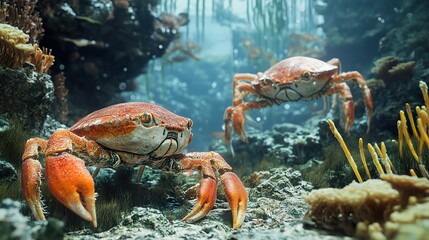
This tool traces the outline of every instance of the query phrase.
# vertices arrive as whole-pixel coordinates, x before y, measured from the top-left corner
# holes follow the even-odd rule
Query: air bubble
[[[119,88],[122,92],[123,91],[126,89],[127,85],[125,82],[121,82],[120,84],[119,82]]]

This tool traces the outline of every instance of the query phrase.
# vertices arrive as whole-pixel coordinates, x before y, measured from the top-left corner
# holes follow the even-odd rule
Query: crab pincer
[[[243,185],[237,175],[232,172],[227,172],[221,175],[221,182],[223,186],[228,202],[232,212],[233,222],[233,228],[238,229],[243,223],[247,207],[248,202],[248,198],[247,193]]]
[[[198,192],[198,198],[197,202],[191,212],[182,219],[182,221],[194,222],[199,220],[209,213],[210,211],[213,207],[215,203],[216,199],[216,180],[213,179],[209,177],[205,178],[200,181],[200,186]]]
[[[46,160],[46,172],[48,185],[50,190],[56,199],[79,216],[87,221],[91,221],[94,227],[97,227],[97,222],[95,204],[95,197],[94,182],[91,175],[86,168],[84,162],[80,159],[68,153],[64,153],[56,156],[48,156]]]
[[[232,223],[234,229],[238,229],[243,223],[247,207],[248,200],[247,193],[243,185],[237,176],[237,175],[231,172],[225,172],[221,177],[221,182],[232,213]],[[197,221],[207,215],[213,207],[215,203],[216,199],[216,181],[211,178],[205,178],[200,181],[200,187],[198,193],[198,199],[196,204],[190,213],[182,219],[184,221],[193,222]]]
[[[228,202],[231,209],[233,221],[232,222],[233,229],[238,229],[243,223],[248,201],[248,196],[245,188],[243,184],[236,174],[232,172],[232,169],[218,153],[213,152],[203,153],[194,152],[177,156],[174,160],[179,162],[182,170],[196,169],[200,171],[204,177],[200,182],[200,187],[198,193],[198,199],[196,204],[190,213],[182,219],[183,221],[194,222],[202,218],[210,212],[214,205],[216,200],[216,176],[212,168],[217,169],[220,176],[222,185]]]

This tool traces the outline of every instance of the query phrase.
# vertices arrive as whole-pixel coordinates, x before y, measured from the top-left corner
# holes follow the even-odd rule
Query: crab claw
[[[42,168],[40,162],[31,158],[24,160],[21,171],[21,185],[23,192],[23,194],[33,214],[37,220],[45,220],[45,218],[42,207],[40,195],[40,189]]]
[[[46,175],[49,188],[55,198],[79,216],[84,219],[92,222],[94,227],[97,227],[97,219],[96,219],[94,183],[92,178],[85,166],[83,161],[77,157],[67,153],[53,156],[48,156],[46,160]]]
[[[209,177],[205,178],[200,181],[200,187],[198,191],[198,199],[196,204],[190,213],[183,218],[182,221],[193,222],[197,221],[207,215],[213,207],[215,203],[216,199],[216,180],[213,179]]]
[[[237,175],[232,172],[226,172],[221,175],[221,182],[223,186],[225,193],[227,199],[232,212],[233,222],[233,228],[238,229],[243,223],[247,207],[248,199],[246,190],[244,186],[240,180]]]

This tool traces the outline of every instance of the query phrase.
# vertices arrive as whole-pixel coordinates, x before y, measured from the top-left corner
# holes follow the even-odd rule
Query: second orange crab
[[[285,59],[279,62],[263,73],[251,74],[235,74],[233,81],[233,106],[228,107],[225,111],[224,119],[225,125],[225,138],[228,145],[230,145],[231,133],[233,128],[243,142],[247,143],[247,139],[244,128],[245,120],[245,111],[252,109],[257,109],[289,101],[310,100],[337,93],[341,96],[343,101],[342,110],[344,117],[344,127],[346,132],[348,132],[354,120],[354,107],[353,98],[349,87],[344,81],[352,80],[356,81],[359,85],[363,94],[367,111],[367,116],[368,132],[370,127],[370,121],[373,108],[372,97],[369,89],[366,84],[365,80],[360,73],[356,71],[341,73],[341,65],[339,59],[333,59],[327,62],[308,57],[297,56]],[[245,102],[246,98],[253,95],[258,99]]]
[[[157,105],[140,102],[118,104],[94,112],[81,119],[68,130],[60,129],[53,133],[49,141],[38,138],[32,138],[27,141],[22,159],[21,183],[24,195],[36,219],[41,220],[45,219],[41,204],[40,191],[42,168],[39,160],[42,156],[46,156],[46,177],[49,189],[58,200],[75,213],[84,219],[92,222],[95,228],[97,224],[95,202],[94,181],[85,166],[107,167],[130,166],[147,166],[168,171],[179,172],[191,170],[199,171],[203,177],[200,183],[198,194],[198,200],[194,208],[183,220],[193,222],[203,218],[214,206],[216,199],[217,177],[219,176],[232,212],[233,228],[239,228],[243,222],[247,206],[248,198],[245,188],[240,180],[233,172],[229,164],[218,154],[214,152],[199,152],[179,153],[191,142],[192,136],[191,130],[192,120],[177,115]],[[143,171],[139,171],[139,179]]]

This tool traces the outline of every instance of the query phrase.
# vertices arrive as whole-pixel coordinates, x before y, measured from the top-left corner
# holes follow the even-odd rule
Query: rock
[[[54,100],[54,87],[49,75],[36,73],[33,65],[26,63],[24,67],[16,70],[1,66],[0,67],[0,96],[0,115],[5,115],[9,121],[12,120],[18,120],[26,130],[34,134],[39,134],[43,126],[43,124]]]
[[[3,200],[0,204],[0,239],[24,239],[22,240],[31,239],[63,239],[63,230],[64,224],[62,221],[55,219],[48,219],[47,221],[29,222],[27,218],[20,213],[20,203],[7,198]]]
[[[248,144],[244,144],[238,139],[233,139],[233,144],[237,159],[246,157],[241,157],[241,153],[250,156],[245,159],[253,159],[251,163],[247,163],[245,164],[255,166],[262,161],[269,161],[273,164],[270,166],[275,166],[282,165],[286,163],[300,164],[304,164],[312,158],[316,158],[322,154],[322,146],[319,142],[319,132],[296,124],[286,123],[273,125],[272,131],[261,132],[249,127],[247,134],[249,142]]]
[[[14,181],[18,179],[18,174],[15,168],[8,162],[2,159],[1,153],[0,155],[0,181],[4,181],[9,182]]]
[[[40,135],[41,135],[42,138],[49,139],[52,134],[53,133],[60,128],[67,129],[69,128],[65,125],[56,120],[49,115],[47,115],[46,118],[46,120],[44,121],[42,130]]]
[[[256,172],[252,174],[261,174],[260,180],[260,184],[254,188],[249,191],[249,196],[252,198],[265,197],[269,197],[273,199],[280,200],[284,200],[294,196],[300,196],[303,194],[305,194],[313,188],[311,184],[307,182],[301,180],[301,173],[298,171],[291,168],[280,167],[272,169],[267,173],[266,171],[260,172]]]
[[[231,214],[228,204],[219,197],[214,207],[205,218],[195,223],[188,223],[180,221],[176,216],[170,219],[164,211],[148,207],[135,207],[132,212],[125,215],[120,224],[105,232],[93,233],[89,230],[84,230],[67,233],[67,239],[134,239],[253,239],[343,239],[343,236],[331,236],[317,230],[303,228],[302,218],[308,206],[300,195],[308,193],[312,188],[311,184],[301,180],[301,174],[297,171],[290,168],[276,168],[271,170],[255,173],[261,177],[261,182],[249,190],[249,203],[245,221],[240,229],[235,230],[231,229]]]

